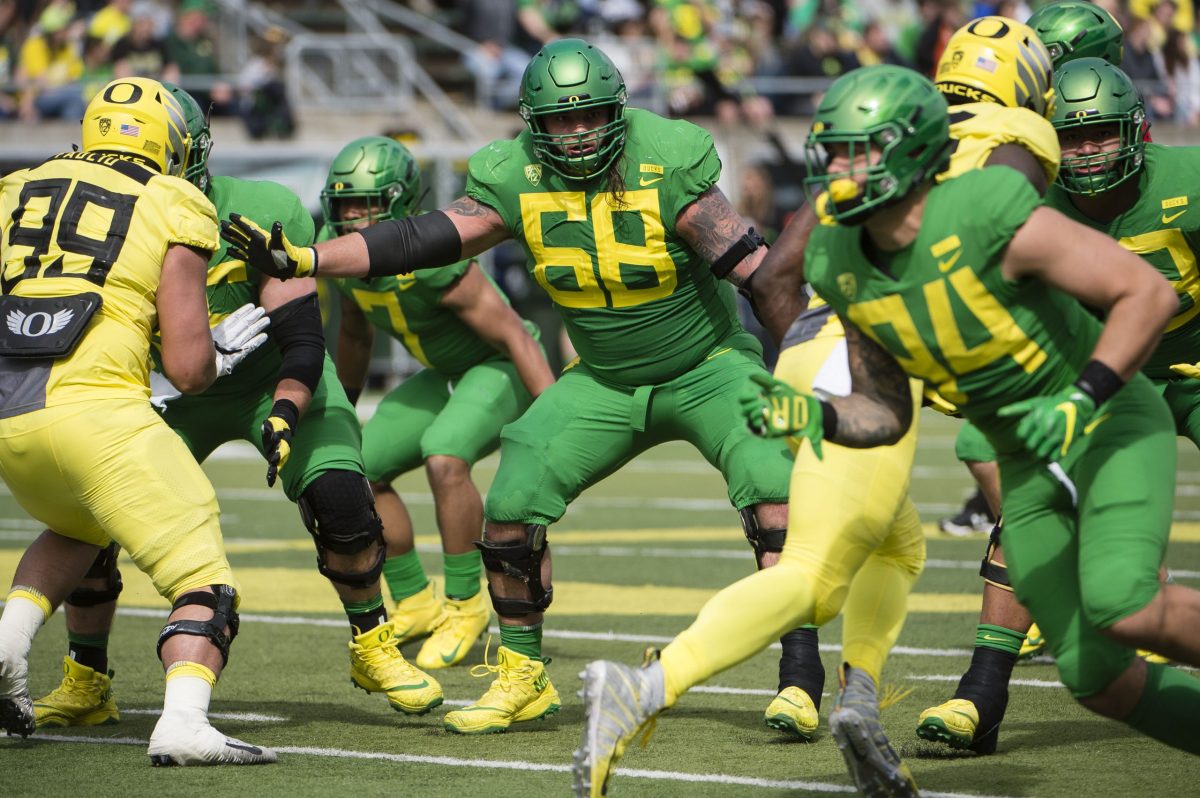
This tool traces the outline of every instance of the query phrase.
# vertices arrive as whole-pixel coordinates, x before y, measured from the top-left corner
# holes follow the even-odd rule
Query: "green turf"
[[[155,718],[128,711],[156,709],[163,687],[153,645],[162,620],[140,614],[119,617],[112,644],[117,694],[125,715],[119,726],[48,733],[25,740],[0,739],[0,795],[162,796],[183,794],[490,796],[565,795],[569,784],[568,765],[581,728],[577,673],[594,657],[638,661],[645,643],[546,638],[551,675],[565,702],[560,716],[503,734],[475,739],[448,735],[440,728],[444,707],[421,719],[391,713],[382,698],[351,689],[347,672],[346,631],[331,599],[331,612],[293,614],[325,625],[244,621],[229,669],[218,686],[213,711],[278,715],[279,721],[217,720],[220,729],[266,746],[327,749],[402,757],[402,761],[336,758],[308,753],[284,753],[277,767],[211,770],[151,769],[142,744],[99,745],[104,740],[146,740]],[[913,676],[959,675],[968,657],[894,655],[884,681],[914,691],[883,714],[887,728],[924,790],[1006,796],[1184,794],[1195,792],[1196,761],[1081,710],[1061,688],[1014,686],[997,757],[954,755],[915,738],[916,717],[923,708],[950,696],[954,682],[920,681]],[[749,557],[672,557],[670,552],[747,553],[720,477],[684,445],[674,445],[653,451],[588,492],[551,534],[563,553],[554,559],[558,579],[607,584],[715,589],[750,572]],[[824,726],[815,745],[792,744],[761,724],[768,697],[693,692],[662,719],[648,748],[630,750],[622,766],[642,771],[737,776],[849,787],[848,776]],[[264,488],[262,463],[222,458],[206,466],[222,501],[227,538],[305,540],[295,509]],[[952,457],[954,422],[926,413],[913,494],[927,521],[956,508],[969,481]],[[612,616],[601,606],[590,616],[549,616],[548,629],[668,637],[685,627],[690,618],[647,605],[644,616]],[[963,566],[929,568],[916,587],[919,593],[974,594],[981,586],[970,565],[978,560],[984,544],[978,540],[930,539],[929,558]],[[796,790],[618,776],[611,791],[616,796],[766,796],[798,794]],[[973,612],[911,614],[900,646],[965,650],[973,640]],[[32,655],[32,688],[39,695],[56,685],[65,642],[62,621],[57,615],[38,639]],[[572,531],[727,527],[728,538],[656,540],[651,533],[611,543],[572,540]],[[775,686],[775,652],[766,652],[713,679],[714,686],[770,690]],[[1200,458],[1189,443],[1181,448],[1178,518],[1200,518]],[[313,568],[312,551],[300,549],[232,554],[235,567]],[[36,531],[10,497],[0,495],[0,548],[19,549]],[[433,532],[433,515],[423,474],[399,480],[421,534]],[[463,667],[437,673],[451,702],[478,698],[487,684]],[[1167,562],[1177,570],[1200,572],[1200,544],[1174,542]],[[1052,663],[1019,665],[1017,679],[1055,681]],[[545,764],[559,771],[487,766],[497,761]],[[440,568],[440,556],[426,547],[421,557],[431,574]],[[485,486],[496,467],[494,457],[480,464],[477,475]],[[86,743],[50,743],[48,737],[67,734],[88,738]],[[823,631],[825,644],[839,643],[840,621]],[[837,651],[825,652],[831,690]],[[460,764],[416,761],[413,757],[449,757]],[[475,648],[465,664],[478,664],[484,654]]]

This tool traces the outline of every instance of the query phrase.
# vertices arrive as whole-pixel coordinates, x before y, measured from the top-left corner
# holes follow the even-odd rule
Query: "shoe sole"
[[[932,742],[943,743],[957,750],[967,750],[973,742],[973,737],[965,740],[962,735],[957,734],[949,730],[940,719],[931,719],[920,724],[916,731],[918,737]]]
[[[386,691],[378,690],[372,690],[364,687],[352,678],[350,680],[353,686],[369,694],[374,693],[384,693],[388,698],[389,705],[396,711],[411,716],[423,716],[438,706],[442,705],[444,701],[444,696],[440,696],[428,704],[418,708],[409,708],[392,701],[390,695]]]
[[[107,725],[115,725],[120,723],[119,715],[106,717],[102,720],[93,720],[89,717],[75,719],[55,718],[42,720],[35,717],[35,724],[37,728],[93,727]]]
[[[474,736],[504,733],[514,724],[535,721],[544,721],[549,717],[559,712],[561,708],[561,704],[551,704],[544,712],[533,717],[510,721],[506,724],[489,726],[479,729],[461,729],[448,722],[444,723],[444,729],[449,732],[466,736]]]
[[[806,731],[797,726],[788,718],[784,716],[773,716],[764,718],[764,724],[769,728],[784,733],[805,743],[810,743],[814,741],[816,729],[810,731]]]
[[[897,766],[887,760],[875,744],[864,719],[854,711],[836,711],[830,720],[831,732],[856,785],[863,795],[869,798],[919,798],[915,787]]]
[[[171,756],[163,754],[153,754],[149,756],[153,767],[174,767],[180,765]]]
[[[0,699],[0,729],[4,730],[8,736],[19,735],[26,738],[35,731],[36,725],[32,714],[27,715],[21,711],[16,702],[10,699]]]

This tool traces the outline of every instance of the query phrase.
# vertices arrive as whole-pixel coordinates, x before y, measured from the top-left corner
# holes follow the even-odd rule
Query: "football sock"
[[[993,625],[980,624],[977,633],[977,643],[968,669],[961,678],[954,697],[971,701],[979,713],[978,737],[986,736],[1003,720],[1008,698],[1008,684],[1024,635],[1018,632]]]
[[[989,624],[978,624],[975,648],[989,648],[1006,653],[1019,654],[1022,645],[1026,638],[1026,634],[1000,626]]]
[[[374,628],[387,621],[388,617],[381,592],[370,599],[362,601],[342,602],[352,629],[352,634],[356,636],[364,632]]]
[[[415,549],[394,557],[389,557],[383,564],[383,576],[394,601],[399,602],[420,592],[427,586],[428,580],[425,574],[417,553]]]
[[[165,676],[166,683],[163,707],[163,715],[178,713],[194,716],[197,712],[206,719],[212,692],[217,678],[212,670],[203,665],[188,661],[177,661],[168,667]]]
[[[481,588],[482,561],[480,550],[474,550],[460,554],[445,553],[443,557],[445,578],[444,593],[447,598],[458,600],[465,600],[478,594]]]
[[[100,673],[106,673],[108,666],[107,648],[109,637],[108,633],[94,634],[82,634],[68,631],[68,652],[71,659]]]
[[[51,603],[41,592],[31,587],[14,585],[8,594],[6,603],[0,616],[0,641],[5,642],[5,650],[27,658],[35,635],[53,611]]]
[[[531,658],[541,658],[541,648],[543,627],[542,623],[526,626],[511,626],[500,623],[501,645],[511,650]]]
[[[780,638],[783,651],[779,665],[779,692],[790,686],[797,687],[804,691],[819,711],[825,676],[825,669],[819,654],[817,627],[808,625],[790,631]]]
[[[1139,731],[1170,746],[1195,754],[1200,753],[1200,734],[1194,720],[1200,716],[1200,681],[1177,669],[1161,664],[1147,663],[1147,677],[1140,700],[1134,711],[1124,722]]]

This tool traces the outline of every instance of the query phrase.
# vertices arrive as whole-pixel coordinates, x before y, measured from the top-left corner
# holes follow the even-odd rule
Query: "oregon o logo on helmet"
[[[1009,25],[999,18],[994,17],[985,17],[972,22],[967,28],[968,32],[981,37],[999,39],[1003,38],[1009,33],[1010,29]],[[989,33],[979,28],[987,23],[993,23],[999,26]]]
[[[103,96],[103,100],[116,104],[132,104],[138,102],[142,96],[142,88],[136,84],[123,82],[110,84]],[[122,99],[118,99],[114,94],[117,89],[123,87],[129,89],[128,96]]]

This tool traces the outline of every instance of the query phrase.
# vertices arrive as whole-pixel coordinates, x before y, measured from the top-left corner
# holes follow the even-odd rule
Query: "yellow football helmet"
[[[936,71],[935,82],[951,104],[967,102],[992,102],[1009,107],[1027,108],[1046,118],[1053,114],[1055,103],[1052,60],[1048,49],[1029,26],[1009,18],[998,16],[985,16],[974,20],[955,32],[948,41]]]
[[[181,177],[186,169],[190,143],[183,110],[180,104],[161,83],[152,79],[135,77],[117,79],[106,85],[88,104],[82,123],[82,150],[87,151],[98,150],[117,151],[138,155],[154,163],[162,173]]]

